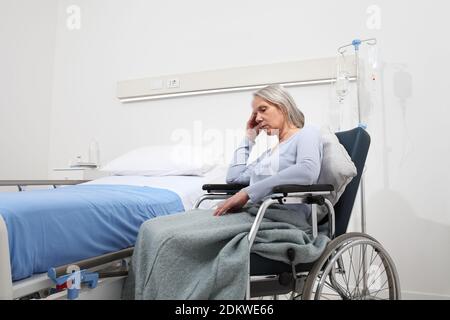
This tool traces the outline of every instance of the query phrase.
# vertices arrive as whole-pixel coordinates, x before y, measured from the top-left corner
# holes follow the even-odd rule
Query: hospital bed
[[[162,190],[175,193],[179,198],[181,202],[178,207],[172,208],[170,214],[183,211],[193,207],[196,199],[203,193],[201,186],[205,183],[224,180],[226,168],[215,168],[203,176],[108,176],[91,181],[79,180],[75,181],[61,180],[27,181],[0,181],[0,186],[17,186],[19,191],[23,192],[14,193],[23,198],[41,192],[60,192],[74,187],[81,186],[85,189],[93,189],[87,193],[96,193],[93,198],[99,196],[98,191],[116,186],[130,188],[144,189],[148,192],[156,192]],[[120,299],[123,281],[126,276],[129,258],[132,254],[134,241],[131,241],[131,246],[124,248],[117,246],[114,251],[108,250],[103,254],[67,261],[63,264],[51,265],[56,271],[58,277],[70,272],[74,266],[80,269],[98,273],[100,277],[96,288],[91,290],[82,287],[80,298],[95,299]],[[0,211],[0,299],[40,298],[55,299],[66,298],[66,291],[53,294],[55,285],[49,278],[45,269],[31,275],[28,267],[23,274],[12,272],[10,261],[15,261],[14,256],[23,253],[15,246],[12,251],[9,244],[7,222]],[[123,232],[128,234],[130,240],[135,240],[139,226],[147,216],[142,217],[142,213],[136,218],[126,220],[126,227],[134,230],[119,229],[112,232]],[[107,240],[107,236],[99,236],[94,240],[99,242],[97,246],[111,248],[110,244],[100,242]],[[40,190],[26,191],[37,185],[51,186],[56,190]],[[142,198],[137,197],[126,201],[143,202]],[[107,223],[113,215],[106,215],[104,219]],[[36,215],[40,214],[39,205],[34,210]],[[160,203],[155,203],[157,210],[161,210]],[[51,258],[55,258],[59,253],[54,251]],[[107,224],[103,224],[104,228],[109,231]],[[79,220],[86,224],[90,220]],[[25,244],[21,251],[26,251]],[[94,201],[89,197],[86,201]],[[54,241],[61,241],[65,239],[57,239]],[[85,250],[91,250],[90,246]]]

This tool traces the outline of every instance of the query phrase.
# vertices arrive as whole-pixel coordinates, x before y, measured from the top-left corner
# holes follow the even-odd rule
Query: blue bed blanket
[[[0,193],[0,214],[6,223],[8,234],[12,275],[13,281],[25,278],[37,273],[47,272],[49,268],[66,264],[126,248],[134,245],[140,225],[145,221],[153,217],[185,211],[180,198],[176,193],[168,190],[148,187],[121,185],[90,185],[70,186],[47,190],[39,190],[11,193]]]

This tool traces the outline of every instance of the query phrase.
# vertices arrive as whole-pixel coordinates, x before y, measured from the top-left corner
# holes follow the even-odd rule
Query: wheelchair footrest
[[[251,297],[255,297],[268,296],[288,294],[294,290],[295,280],[290,273],[286,273],[279,276],[275,276],[268,278],[264,278],[256,280],[252,280],[250,289]],[[305,279],[304,277],[299,277],[297,285],[297,291],[302,290]]]

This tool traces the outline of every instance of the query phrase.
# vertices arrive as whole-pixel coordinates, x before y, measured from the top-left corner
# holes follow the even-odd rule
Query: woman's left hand
[[[249,198],[248,194],[244,191],[240,191],[234,195],[218,205],[218,206],[214,213],[214,216],[220,216],[226,214],[226,213],[236,211],[240,209],[248,202]]]

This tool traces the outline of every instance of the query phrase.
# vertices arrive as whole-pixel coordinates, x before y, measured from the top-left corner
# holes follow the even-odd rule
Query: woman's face
[[[252,103],[252,107],[253,111],[256,115],[255,121],[261,125],[259,130],[265,130],[268,135],[277,135],[285,125],[285,117],[281,110],[277,107],[258,96],[255,96]]]

